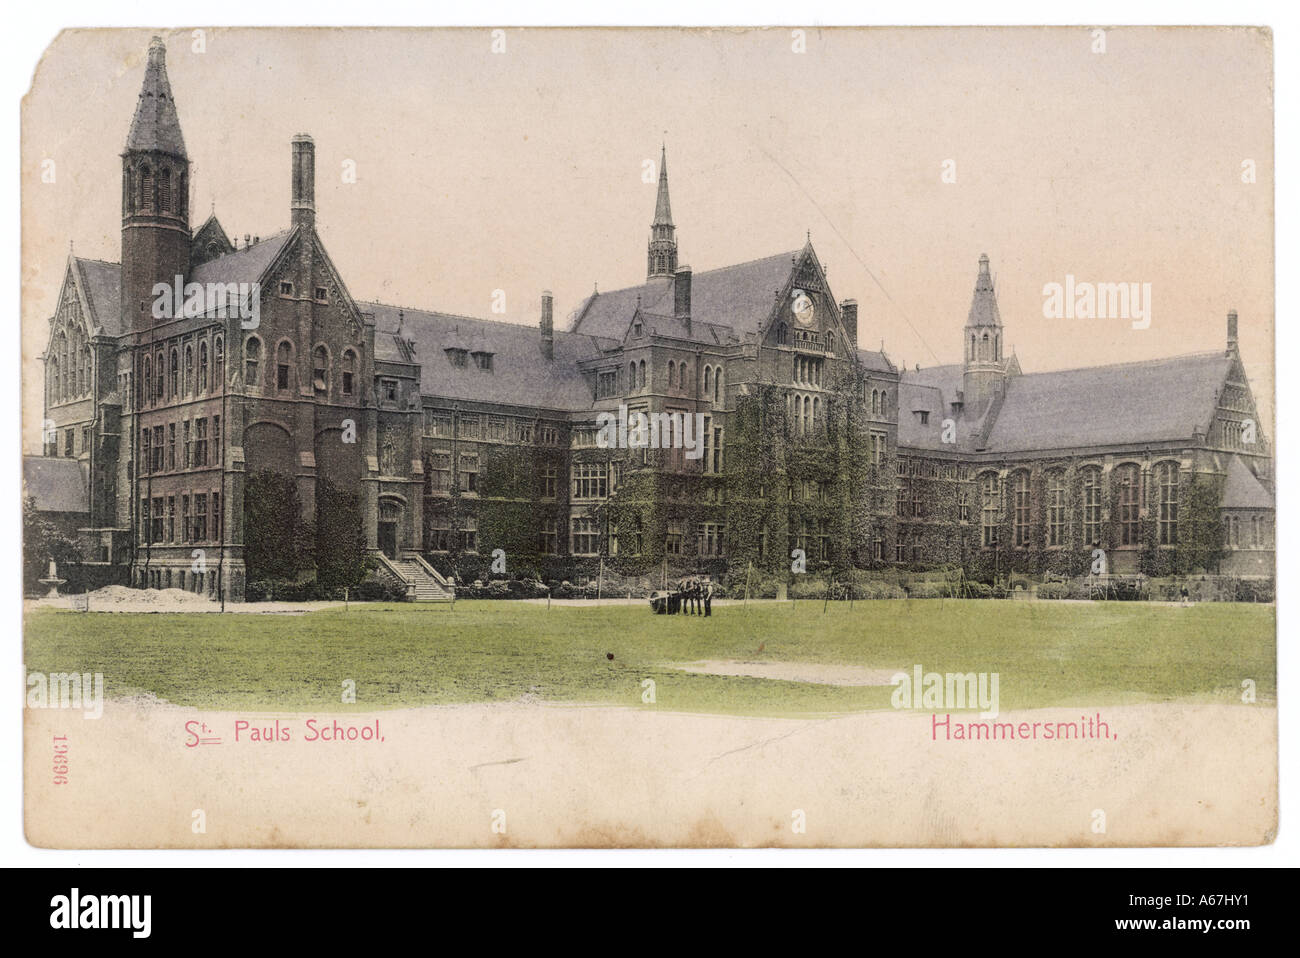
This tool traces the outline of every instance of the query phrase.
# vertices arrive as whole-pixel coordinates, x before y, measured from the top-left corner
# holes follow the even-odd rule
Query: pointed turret
[[[671,212],[666,164],[666,144],[661,150],[660,170],[655,212],[647,254],[647,280],[659,277],[673,277],[677,267],[677,246]]]
[[[156,151],[170,154],[183,159],[187,158],[179,120],[166,69],[166,49],[162,38],[154,36],[150,44],[144,80],[126,142],[126,151]]]
[[[978,416],[983,413],[1006,372],[1006,365],[1003,358],[1003,328],[987,254],[982,254],[967,322],[963,336],[964,367],[963,384],[964,409]]]
[[[179,120],[166,71],[165,45],[161,38],[155,36],[150,44],[143,83],[122,156],[122,316],[124,329],[145,330],[151,321],[152,289],[156,283],[175,284],[176,278],[189,276],[191,241],[188,217],[188,161]]]

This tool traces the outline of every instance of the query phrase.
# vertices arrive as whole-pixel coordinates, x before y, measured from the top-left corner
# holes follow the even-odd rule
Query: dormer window
[[[465,368],[467,364],[468,351],[466,349],[452,347],[445,350],[446,353],[452,366],[458,368]]]
[[[279,285],[279,291],[281,295],[289,296],[293,294],[293,284],[290,282],[281,282]]]
[[[493,367],[493,354],[488,352],[474,352],[473,355],[477,368],[483,371],[492,371]]]
[[[632,331],[634,337],[640,337],[643,331],[643,327],[642,322],[638,321],[633,324]]]

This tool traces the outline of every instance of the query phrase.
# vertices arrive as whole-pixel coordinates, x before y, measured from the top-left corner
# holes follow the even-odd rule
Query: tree
[[[27,497],[23,504],[23,574],[25,591],[34,592],[41,590],[39,580],[47,576],[49,559],[53,558],[65,579],[67,566],[81,561],[82,557],[78,544],[37,509],[34,497]]]

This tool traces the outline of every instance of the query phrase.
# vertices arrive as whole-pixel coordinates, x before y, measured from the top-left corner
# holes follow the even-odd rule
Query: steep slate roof
[[[119,264],[77,257],[73,257],[73,263],[78,275],[78,282],[92,310],[91,325],[101,327],[105,335],[116,336],[121,333],[121,270]]]
[[[358,303],[358,308],[375,316],[376,359],[407,362],[395,336],[401,315],[402,338],[415,340],[415,359],[420,365],[422,391],[453,400],[532,406],[555,410],[587,410],[593,407],[593,390],[577,364],[582,360],[599,357],[605,349],[617,346],[617,342],[559,330],[554,333],[554,361],[547,361],[542,354],[539,328],[374,303]],[[492,372],[479,369],[471,358],[463,369],[452,366],[444,350],[455,347],[493,353]]]
[[[1008,380],[1005,400],[989,435],[986,452],[1014,452],[1134,444],[1157,441],[1190,439],[1198,429],[1207,429],[1216,394],[1224,382],[1230,361],[1222,351],[1163,359],[1023,375]]]
[[[23,456],[24,497],[34,497],[38,511],[64,513],[89,513],[89,499],[86,472],[80,462],[74,459],[38,456]]]
[[[130,126],[126,144],[126,151],[161,151],[183,158],[187,156],[174,100],[167,75],[165,62],[166,48],[161,38],[155,37],[151,40],[145,74],[135,113]]]
[[[968,416],[959,421],[955,436],[956,443],[942,443],[943,419],[951,416],[951,407],[963,385],[964,368],[960,363],[901,371],[898,404],[899,444],[904,447],[950,452],[973,450],[982,427],[982,419],[972,419]],[[929,412],[928,424],[921,424],[917,411]]]
[[[278,256],[294,233],[294,229],[289,229],[259,242],[201,264],[192,270],[189,282],[204,283],[250,283],[259,281]]]
[[[879,351],[856,349],[857,357],[859,362],[866,370],[875,372],[896,373],[897,369],[888,358],[883,350]]]
[[[772,312],[776,295],[789,280],[798,250],[692,275],[691,314],[693,322],[729,327],[742,337],[755,334]],[[636,310],[639,296],[642,312],[666,316],[674,314],[674,278],[656,278],[642,285],[608,292],[595,293],[582,304],[569,331],[622,340]]]
[[[1229,508],[1274,509],[1274,498],[1239,456],[1233,455],[1229,462],[1221,507]]]

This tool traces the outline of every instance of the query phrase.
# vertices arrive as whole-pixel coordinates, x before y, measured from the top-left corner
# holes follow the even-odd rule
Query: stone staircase
[[[454,587],[418,555],[408,555],[393,559],[378,553],[381,573],[387,572],[387,577],[403,584],[406,588],[408,600],[420,602],[454,601]]]

